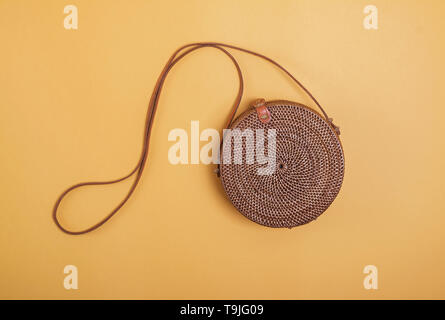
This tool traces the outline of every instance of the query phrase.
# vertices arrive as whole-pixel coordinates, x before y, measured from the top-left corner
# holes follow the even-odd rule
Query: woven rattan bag
[[[236,68],[239,79],[239,90],[227,123],[224,130],[218,167],[215,171],[220,178],[227,196],[237,210],[249,219],[259,224],[270,227],[285,227],[290,228],[307,223],[315,219],[327,209],[337,196],[342,184],[344,172],[344,159],[342,146],[339,137],[340,132],[314,97],[302,84],[283,67],[268,57],[252,51],[220,43],[207,42],[188,44],[178,49],[167,62],[158,79],[149,102],[144,131],[142,151],[138,163],[130,173],[116,180],[78,183],[65,190],[56,201],[52,213],[54,222],[63,232],[74,235],[84,234],[97,229],[112,217],[128,200],[134,191],[140,179],[147,160],[151,131],[161,91],[167,75],[174,65],[186,55],[200,48],[208,47],[218,49],[229,57]],[[237,50],[257,56],[270,62],[287,74],[314,102],[320,109],[322,114],[300,103],[282,100],[266,102],[263,98],[254,101],[249,109],[235,119],[235,115],[243,95],[243,78],[241,70],[236,60],[228,50]],[[61,201],[71,191],[82,186],[113,184],[127,179],[133,176],[134,180],[126,196],[104,219],[89,228],[78,231],[68,230],[60,224],[57,213]],[[241,160],[250,159],[259,159],[258,150],[248,147],[247,140],[243,142],[244,133],[251,130],[253,141],[264,141],[263,148],[273,155],[273,167],[265,170],[264,164],[259,161],[236,161],[235,153]],[[241,144],[232,143],[237,137],[234,133],[241,133]],[[266,132],[271,133],[268,140],[260,135]]]

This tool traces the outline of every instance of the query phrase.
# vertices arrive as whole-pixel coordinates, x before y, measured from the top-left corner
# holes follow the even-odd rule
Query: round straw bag
[[[254,102],[253,107],[257,110],[248,110],[237,119],[230,128],[233,130],[263,132],[273,129],[276,133],[275,159],[273,168],[266,174],[259,175],[259,170],[265,166],[258,163],[247,164],[245,160],[240,164],[231,163],[225,164],[224,157],[233,155],[235,148],[247,158],[250,150],[246,147],[247,143],[237,146],[225,138],[224,142],[228,142],[231,147],[221,151],[221,163],[219,172],[224,189],[229,199],[238,210],[249,219],[259,224],[271,227],[285,227],[290,228],[307,223],[315,219],[328,208],[339,192],[343,179],[344,161],[342,148],[336,130],[321,115],[304,105],[288,101],[277,101],[267,102],[261,100]]]
[[[85,234],[98,228],[111,218],[130,198],[141,178],[147,159],[151,131],[160,95],[167,75],[176,63],[188,54],[198,49],[207,47],[217,49],[229,57],[236,68],[239,80],[239,89],[224,131],[217,171],[227,196],[237,210],[250,220],[265,226],[290,228],[307,223],[315,219],[327,209],[336,197],[342,185],[344,170],[344,157],[339,137],[340,131],[313,96],[290,72],[273,60],[259,53],[222,43],[205,42],[185,45],[173,53],[158,78],[149,103],[140,158],[133,170],[123,177],[109,181],[85,182],[76,184],[65,190],[56,201],[52,214],[53,219],[58,228],[64,232],[73,235]],[[249,109],[235,119],[236,112],[240,104],[243,93],[243,76],[238,63],[228,49],[238,50],[261,58],[273,64],[291,78],[317,105],[321,113],[299,103],[281,100],[267,102],[263,99],[255,100]],[[124,198],[105,218],[89,228],[77,231],[69,230],[61,225],[57,213],[61,201],[68,193],[77,188],[89,185],[101,185],[117,183],[134,176],[132,185]]]

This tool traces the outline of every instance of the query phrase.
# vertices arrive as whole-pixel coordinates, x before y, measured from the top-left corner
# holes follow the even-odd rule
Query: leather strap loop
[[[151,131],[159,99],[163,85],[168,74],[175,64],[188,54],[198,49],[206,47],[216,48],[228,56],[234,64],[239,78],[239,86],[238,93],[236,97],[225,128],[229,128],[233,121],[241,101],[243,93],[243,78],[241,70],[237,61],[225,48],[233,49],[254,55],[270,62],[286,73],[315,103],[321,110],[326,120],[333,124],[326,113],[318,102],[306,88],[283,67],[271,59],[261,54],[245,49],[230,45],[213,42],[203,42],[185,45],[176,50],[167,62],[158,78],[149,102],[146,118],[141,155],[135,168],[129,174],[117,179],[108,181],[86,182],[76,184],[68,188],[58,197],[53,208],[52,217],[57,227],[62,231],[71,235],[78,235],[90,232],[100,227],[106,222],[126,203],[133,193],[142,175],[147,159]],[[73,231],[67,229],[61,225],[57,216],[57,211],[62,200],[68,193],[80,187],[95,185],[105,185],[117,183],[125,180],[133,176],[135,174],[135,179],[123,200],[102,220],[90,227],[79,231]]]

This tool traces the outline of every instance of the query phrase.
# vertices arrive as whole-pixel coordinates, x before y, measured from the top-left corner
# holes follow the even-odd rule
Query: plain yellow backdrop
[[[444,169],[445,36],[444,1],[285,0],[161,1],[44,1],[0,0],[0,195],[0,298],[133,299],[308,299],[445,298]],[[291,230],[265,228],[244,218],[227,200],[211,165],[173,166],[168,161],[168,132],[175,127],[189,130],[191,120],[200,120],[201,129],[223,127],[238,86],[236,72],[227,57],[211,48],[199,50],[179,63],[167,79],[154,124],[148,165],[133,197],[109,223],[93,233],[75,237],[60,233],[51,219],[52,205],[62,190],[75,182],[118,178],[132,169],[138,159],[147,103],[158,74],[171,53],[179,46],[194,41],[220,41],[259,51],[279,61],[310,89],[341,128],[346,164],[344,184],[334,204],[317,221]],[[254,98],[295,100],[313,106],[307,97],[274,67],[254,57],[234,52],[245,74],[245,95],[241,110]],[[90,187],[71,194],[61,205],[61,218],[66,227],[81,229],[100,219],[122,197],[129,186],[129,182],[109,187]],[[379,30],[364,30],[364,7],[369,3],[378,6]],[[74,264],[79,270],[79,290],[65,290],[63,267]],[[363,289],[363,267],[370,264],[378,267],[378,290]],[[77,5],[79,30],[64,30],[64,5]]]

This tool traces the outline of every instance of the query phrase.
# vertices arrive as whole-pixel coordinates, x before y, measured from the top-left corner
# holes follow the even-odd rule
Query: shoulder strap
[[[325,118],[333,127],[337,132],[337,128],[318,102],[313,96],[294,76],[278,63],[271,59],[261,54],[245,49],[230,45],[213,42],[204,42],[200,43],[194,43],[185,45],[176,50],[167,62],[158,78],[151,96],[148,106],[143,137],[142,149],[140,157],[134,169],[126,175],[115,180],[79,183],[72,186],[65,190],[58,198],[55,203],[52,214],[53,219],[57,227],[62,231],[68,234],[77,235],[88,233],[100,227],[106,222],[128,201],[135,189],[142,175],[147,159],[151,131],[159,99],[163,85],[168,74],[175,64],[185,56],[190,53],[200,48],[207,47],[218,49],[229,57],[236,68],[239,79],[239,89],[233,105],[225,128],[229,128],[233,121],[243,95],[243,78],[241,70],[238,63],[231,53],[227,49],[232,49],[237,50],[254,55],[272,63],[287,74],[314,102],[320,109]],[[123,200],[104,218],[94,225],[83,230],[77,231],[68,230],[60,224],[57,214],[57,211],[62,200],[67,194],[73,190],[83,186],[114,184],[125,180],[133,176],[135,174],[135,179]]]

